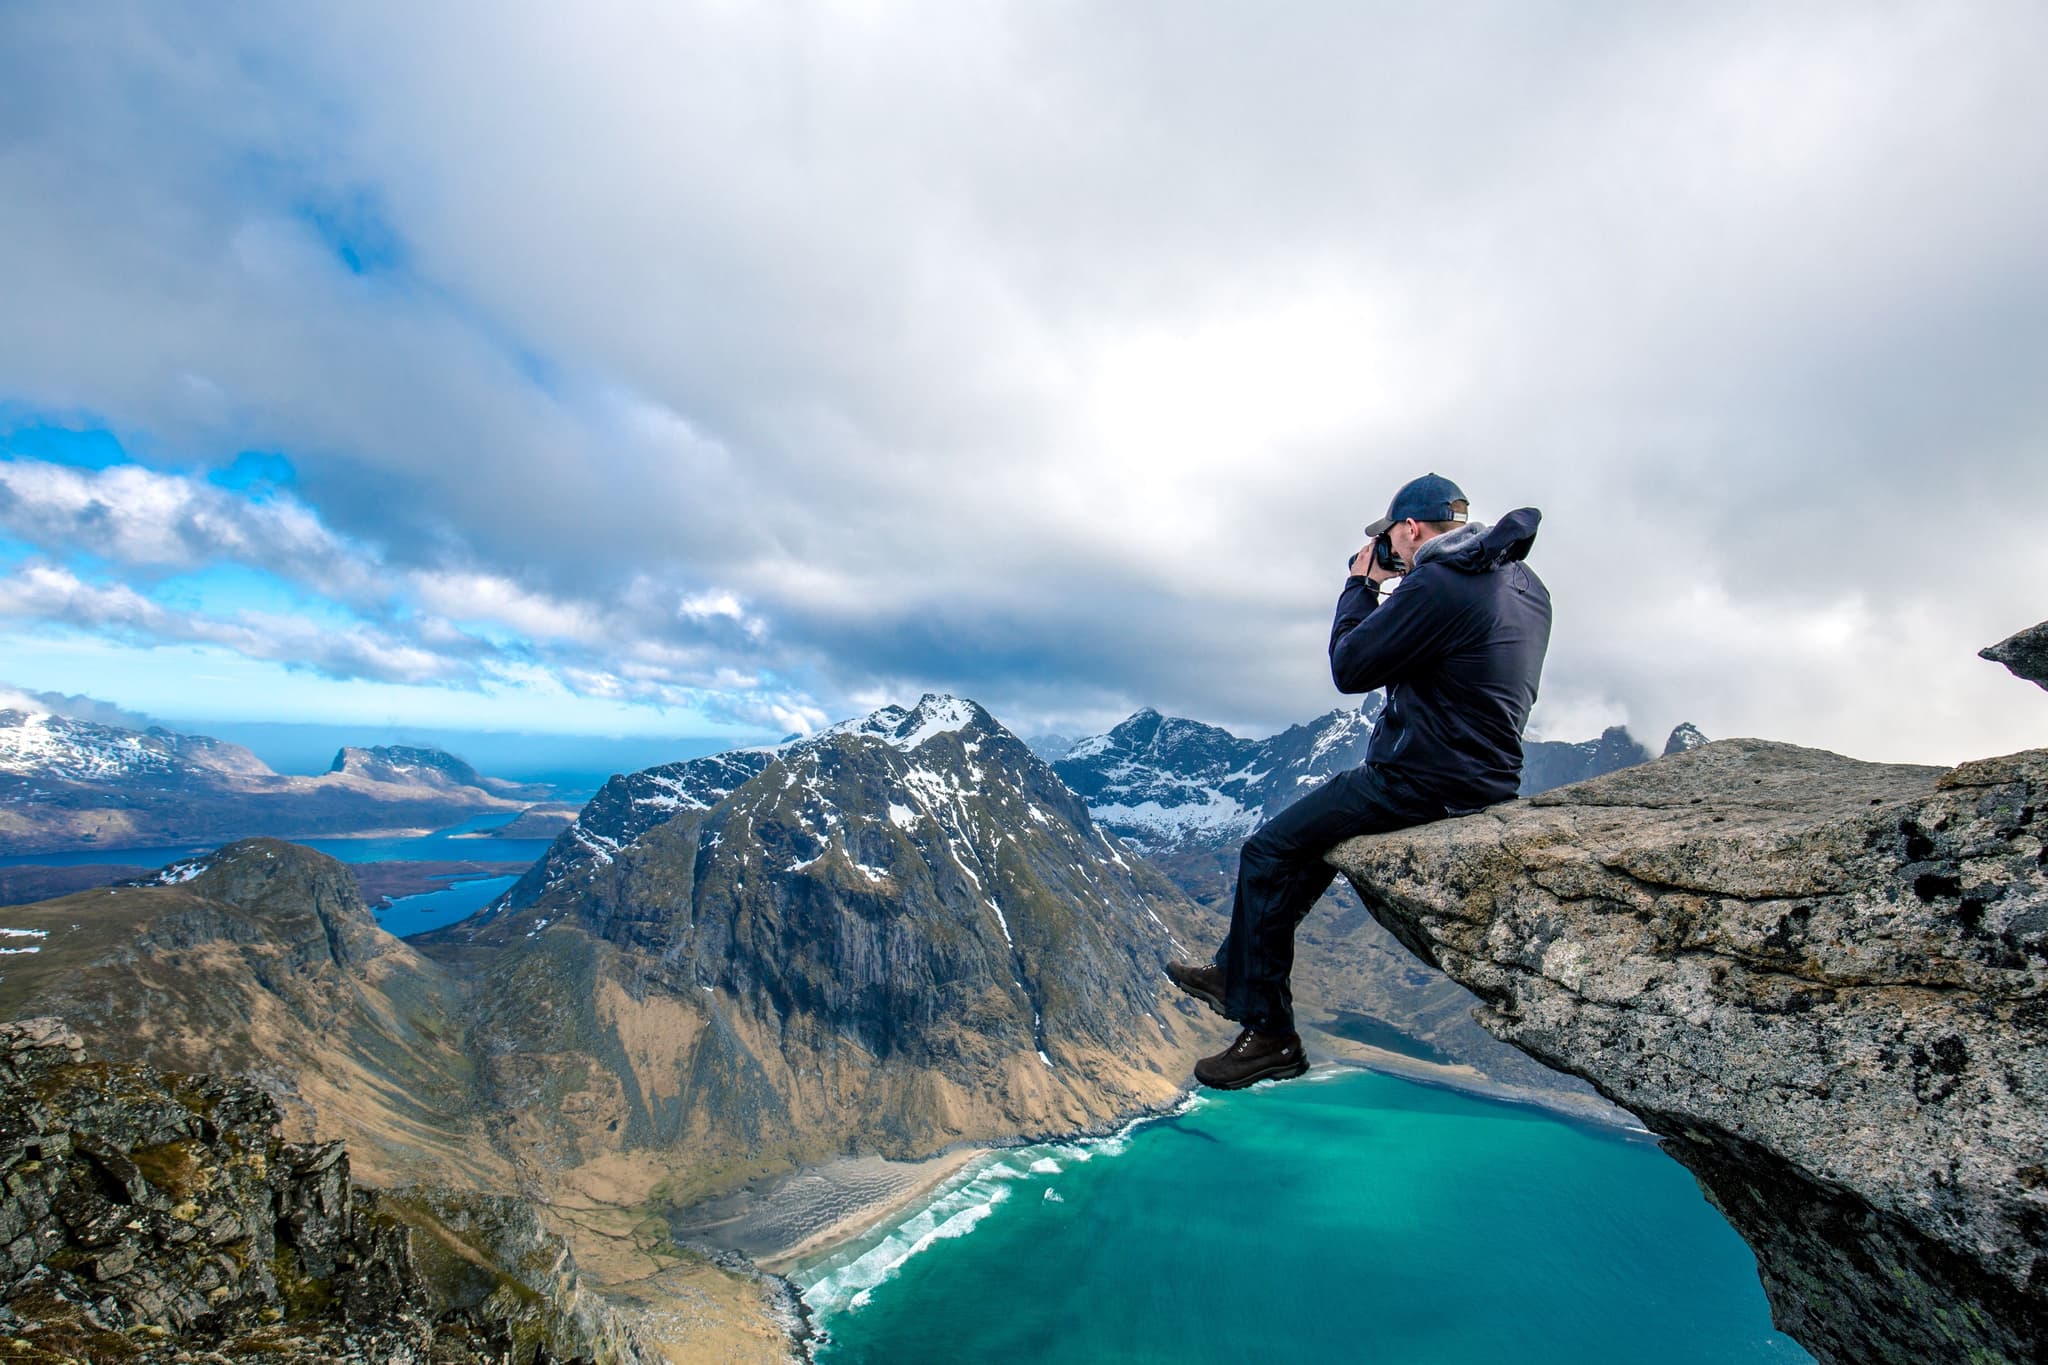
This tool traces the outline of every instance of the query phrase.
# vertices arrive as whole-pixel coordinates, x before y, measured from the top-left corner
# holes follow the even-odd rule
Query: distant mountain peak
[[[1662,751],[1665,756],[1689,751],[1708,742],[1707,737],[1695,726],[1689,722],[1684,722],[1673,728]]]
[[[969,730],[985,731],[1002,728],[989,712],[971,700],[941,693],[924,693],[915,707],[907,709],[890,703],[859,717],[839,722],[806,736],[794,736],[774,745],[754,750],[733,751],[763,753],[772,755],[797,753],[842,735],[877,739],[907,752],[940,735]]]
[[[338,751],[329,769],[329,773],[347,773],[379,781],[424,782],[434,785],[450,784],[483,788],[485,780],[470,764],[437,748],[403,745],[365,747],[345,746]]]
[[[1263,740],[1242,739],[1219,726],[1143,708],[1106,733],[1081,740],[1053,764],[1056,771],[1086,801],[1097,821],[1154,853],[1192,847],[1220,847],[1244,836],[1310,786],[1363,760],[1382,699],[1372,693],[1359,708],[1338,707],[1314,721]]]
[[[156,725],[142,731],[69,717],[43,710],[0,709],[0,773],[72,781],[102,782],[186,775],[268,777],[276,775],[248,749],[204,736],[182,734]]]

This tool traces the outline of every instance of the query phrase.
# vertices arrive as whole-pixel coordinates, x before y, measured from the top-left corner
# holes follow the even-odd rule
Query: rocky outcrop
[[[441,968],[379,929],[348,866],[312,849],[260,838],[171,865],[136,884],[90,890],[5,912],[6,939],[15,949],[0,972],[0,1018],[61,1017],[103,1058],[182,1071],[252,1074],[282,1103],[293,1137],[350,1137],[358,1170],[384,1185],[427,1179],[494,1184],[503,1174],[474,1133],[467,1059],[461,1049],[463,993]]]
[[[2017,676],[2048,689],[2048,621],[2044,621],[1980,651],[1980,657],[2003,664]]]
[[[574,1360],[630,1362],[643,1359],[628,1330],[580,1297],[567,1252],[518,1201],[418,1191],[397,1202],[353,1185],[344,1144],[300,1145],[282,1140],[277,1107],[249,1082],[92,1063],[78,1037],[53,1018],[0,1024],[0,1331],[8,1338],[7,1359],[50,1362],[349,1361],[542,1364]]]
[[[1755,1250],[1777,1324],[1825,1361],[2033,1361],[2048,1353],[2048,763],[2048,750],[1939,769],[1864,763],[1783,744],[1730,739],[1467,818],[1344,843],[1331,856],[1382,924],[1481,998],[1484,1026],[1547,1064],[1583,1077],[1654,1130]]]

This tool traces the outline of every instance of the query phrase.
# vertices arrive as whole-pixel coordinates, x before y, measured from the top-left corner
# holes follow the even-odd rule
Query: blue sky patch
[[[218,487],[234,491],[244,491],[257,487],[272,488],[290,486],[296,479],[296,469],[292,462],[281,453],[250,450],[238,453],[227,467],[210,471],[206,476],[208,481]]]
[[[295,215],[311,228],[332,254],[353,276],[391,273],[403,269],[407,261],[403,241],[384,214],[373,193],[362,188],[324,200],[301,202]]]
[[[149,594],[162,605],[175,610],[215,616],[230,616],[243,612],[289,615],[342,629],[357,624],[356,616],[326,599],[304,593],[276,575],[260,569],[234,564],[218,564],[168,577],[153,586]]]
[[[102,469],[133,462],[120,440],[104,429],[74,429],[28,419],[0,434],[0,455],[16,458],[38,459],[80,468]],[[12,414],[0,407],[0,423]]]

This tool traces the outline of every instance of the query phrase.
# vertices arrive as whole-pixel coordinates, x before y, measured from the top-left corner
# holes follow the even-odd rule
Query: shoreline
[[[803,1291],[787,1278],[797,1266],[835,1251],[908,1214],[981,1159],[1018,1146],[1100,1138],[1173,1113],[1201,1089],[1191,1081],[1172,1102],[1109,1125],[1063,1134],[1038,1134],[952,1147],[920,1160],[898,1161],[876,1156],[842,1157],[785,1173],[672,1214],[668,1219],[671,1238],[681,1245],[745,1259],[762,1273],[787,1284],[801,1302]],[[1318,1065],[1369,1071],[1494,1102],[1535,1108],[1560,1121],[1581,1124],[1624,1140],[1656,1139],[1633,1115],[1594,1095],[1582,1096],[1501,1082],[1463,1063],[1436,1063],[1310,1030],[1319,1046]]]
[[[1634,1137],[1656,1137],[1634,1115],[1599,1096],[1536,1088],[1500,1081],[1465,1063],[1434,1063],[1368,1044],[1350,1041],[1309,1026],[1303,1032],[1312,1035],[1325,1062],[1335,1065],[1377,1072],[1487,1100],[1538,1108],[1562,1120],[1584,1123],[1607,1132]]]
[[[932,1193],[996,1147],[974,1143],[913,1161],[896,1161],[876,1156],[843,1157],[798,1169],[675,1213],[668,1218],[671,1235],[677,1242],[741,1254],[765,1273],[782,1277],[799,1262],[855,1240],[928,1199]]]

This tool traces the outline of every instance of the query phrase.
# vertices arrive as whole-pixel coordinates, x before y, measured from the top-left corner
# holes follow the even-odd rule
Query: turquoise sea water
[[[1374,1073],[1321,1068],[1303,1080],[1195,1099],[1188,1111],[1100,1142],[1050,1145],[1002,1153],[968,1172],[912,1217],[792,1272],[830,1339],[817,1358],[828,1365],[915,1365],[919,1362],[1157,1362],[1338,1361],[1417,1365],[1798,1362],[1810,1357],[1771,1327],[1752,1256],[1682,1168],[1649,1143],[1560,1121],[1531,1108],[1488,1102]]]

